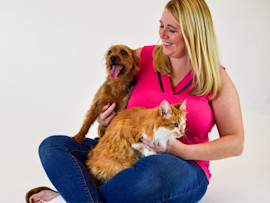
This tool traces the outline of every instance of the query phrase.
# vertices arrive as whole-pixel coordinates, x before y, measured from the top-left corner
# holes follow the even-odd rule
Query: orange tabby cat
[[[151,109],[147,109],[143,107],[137,107],[121,111],[111,122],[106,131],[104,136],[101,138],[96,146],[89,154],[89,159],[86,163],[90,173],[94,180],[97,186],[101,186],[119,172],[133,165],[140,157],[151,155],[156,153],[148,151],[140,139],[142,137],[152,142],[161,146],[166,150],[167,142],[171,143],[175,139],[183,135],[185,129],[186,117],[186,112],[185,101],[175,105],[171,105],[166,101],[164,99],[158,107]]]

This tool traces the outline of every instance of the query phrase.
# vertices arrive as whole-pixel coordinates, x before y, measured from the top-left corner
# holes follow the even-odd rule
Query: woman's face
[[[164,54],[172,58],[179,58],[185,56],[186,52],[185,51],[185,43],[182,34],[180,26],[166,8],[162,14],[162,16],[160,22],[159,34],[161,39],[162,39],[163,45],[163,50]]]

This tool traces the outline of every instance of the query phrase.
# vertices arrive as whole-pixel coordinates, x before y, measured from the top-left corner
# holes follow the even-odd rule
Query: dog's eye
[[[111,49],[108,53],[108,55],[111,55],[112,53]]]
[[[127,55],[127,52],[123,50],[121,50],[121,54],[123,55]]]
[[[178,123],[173,123],[174,127],[178,127]]]

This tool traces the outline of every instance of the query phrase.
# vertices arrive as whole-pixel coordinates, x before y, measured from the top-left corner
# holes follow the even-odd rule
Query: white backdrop
[[[19,167],[22,173],[28,171],[30,167],[24,167],[26,157],[21,158],[27,152],[36,154],[36,159],[31,164],[32,170],[39,174],[42,170],[37,155],[38,144],[48,135],[57,134],[73,135],[80,127],[95,92],[105,77],[104,62],[103,57],[109,46],[115,44],[125,44],[133,48],[156,44],[159,38],[158,34],[159,20],[167,0],[138,0],[134,1],[120,0],[96,0],[0,0],[0,134],[1,138],[0,147],[1,160],[6,160],[5,167],[11,172],[7,174],[0,173],[0,180],[3,176],[13,178]],[[270,115],[270,37],[270,0],[226,0],[206,0],[211,11],[216,31],[222,62],[238,89],[243,109],[248,109]],[[5,158],[6,154],[23,146],[25,150],[16,152],[13,157]],[[1,184],[0,190],[6,187]]]
[[[117,0],[113,1],[105,0],[96,1],[84,0],[77,1],[63,0],[0,0],[0,90],[1,94],[0,105],[0,125],[1,135],[10,135],[13,131],[18,132],[22,135],[29,137],[31,129],[38,129],[37,136],[41,133],[73,133],[79,128],[94,93],[105,78],[103,55],[111,44],[126,44],[133,48],[154,44],[158,42],[158,29],[160,16],[167,0],[139,0],[135,1]],[[243,108],[249,108],[270,114],[270,65],[268,61],[270,57],[270,41],[269,37],[270,29],[270,0],[242,0],[236,1],[208,0],[207,2],[213,15],[222,63],[226,68],[238,89]],[[11,136],[19,136],[17,133]]]

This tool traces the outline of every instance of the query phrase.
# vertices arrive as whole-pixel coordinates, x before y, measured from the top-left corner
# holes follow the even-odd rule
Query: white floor
[[[211,171],[213,175],[211,181],[209,188],[205,196],[200,203],[238,203],[257,202],[259,203],[270,202],[270,142],[270,116],[247,110],[243,111],[245,130],[245,149],[242,156],[228,159],[211,162]],[[1,169],[0,178],[0,202],[9,203],[19,203],[24,202],[24,195],[30,188],[43,185],[52,187],[45,174],[38,159],[37,149],[39,144],[46,136],[44,133],[41,137],[34,133],[29,137],[21,136],[17,136],[15,140],[11,137],[2,137],[0,144]],[[218,135],[214,129],[211,136],[213,140]]]

